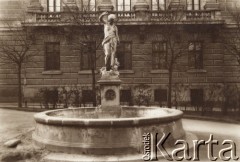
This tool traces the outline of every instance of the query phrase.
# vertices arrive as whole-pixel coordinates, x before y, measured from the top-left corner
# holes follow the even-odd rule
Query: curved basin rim
[[[50,124],[55,124],[66,125],[70,123],[70,125],[118,125],[122,123],[124,125],[126,125],[126,123],[130,124],[137,125],[141,123],[145,123],[150,121],[155,122],[159,121],[166,122],[171,120],[172,121],[179,119],[183,116],[183,112],[179,110],[171,109],[169,110],[173,111],[169,114],[164,116],[159,115],[159,116],[145,117],[141,117],[121,118],[112,118],[100,119],[96,119],[88,118],[90,119],[82,118],[65,118],[54,116],[50,116],[46,114],[57,111],[65,110],[67,109],[59,109],[57,110],[51,110],[35,114],[34,117],[37,123]]]

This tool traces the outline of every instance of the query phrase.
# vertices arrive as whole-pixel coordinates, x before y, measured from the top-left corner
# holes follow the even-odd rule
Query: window
[[[151,6],[152,10],[166,10],[166,0],[151,0]]]
[[[187,5],[187,10],[200,10],[201,8],[201,0],[188,0],[186,1]]]
[[[96,11],[96,0],[89,0],[88,4],[89,2],[89,11]]]
[[[60,42],[46,42],[45,44],[46,48],[45,63],[45,70],[60,70]]]
[[[167,90],[165,89],[155,89],[154,92],[154,101],[157,102],[166,102],[167,100]]]
[[[96,0],[86,0],[88,1],[84,1],[82,2],[86,4],[83,4],[82,9],[82,11],[96,11]]]
[[[131,104],[132,100],[131,90],[121,90],[120,93],[120,102],[124,104],[125,103]]]
[[[80,64],[81,62],[80,66],[81,70],[91,70],[91,65],[95,64],[93,65],[95,65],[96,57],[96,47],[95,42],[85,42],[85,44],[84,42],[85,46],[82,46],[81,55],[81,59]],[[91,55],[92,57],[92,62],[91,59]]]
[[[47,0],[47,11],[50,12],[60,12],[61,8],[61,0]]]
[[[190,42],[189,45],[189,50],[188,48],[189,54],[189,68],[192,69],[202,69],[203,67],[203,59],[202,44],[201,42]]]
[[[129,101],[131,98],[131,90],[121,90],[120,93],[120,101],[123,102],[129,102]]]
[[[117,54],[117,58],[120,64],[119,69],[120,70],[131,70],[132,66],[132,43],[130,42],[121,42],[119,46],[118,45]]]
[[[153,69],[167,69],[167,43],[165,42],[153,42],[152,47],[153,55],[152,59],[153,59],[152,61]]]
[[[131,1],[132,0],[116,0],[117,11],[130,11],[132,7],[131,4],[132,6]]]
[[[88,103],[92,103],[93,101],[94,95],[92,90],[82,90],[82,100],[83,104]]]
[[[203,97],[203,89],[192,89],[190,90],[191,104],[193,106],[202,106],[203,104],[203,100],[204,102]]]

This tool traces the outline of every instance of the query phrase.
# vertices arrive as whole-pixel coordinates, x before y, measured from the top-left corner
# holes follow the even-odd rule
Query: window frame
[[[189,41],[188,44],[189,44],[188,47],[188,68],[191,69],[202,69],[204,68],[203,57],[203,41]],[[201,44],[201,49],[199,50],[196,49],[196,44],[199,43]],[[192,44],[193,42],[194,48],[191,52],[189,48],[191,42]],[[194,57],[194,66],[191,66],[191,57]],[[198,61],[197,57],[198,53],[200,56],[200,62],[198,66]]]
[[[122,103],[126,103],[126,102],[130,103],[132,98],[132,93],[131,89],[124,89],[120,90],[120,102]]]
[[[118,60],[120,64],[119,69],[120,70],[132,70],[132,41],[121,41],[120,46],[118,46],[118,49],[116,53],[116,57]],[[123,61],[124,63],[124,68],[121,68],[121,66],[123,63],[121,63],[121,62],[118,56],[119,56],[119,55],[121,52],[124,56],[124,61]],[[129,43],[131,47],[131,48],[130,52],[127,52],[126,48],[126,44]],[[124,49],[122,52],[121,49],[119,49],[121,45],[123,45],[124,43]],[[126,59],[126,57],[128,61],[129,60],[128,64],[129,68],[125,67],[125,65],[128,63],[125,61]]]
[[[201,6],[202,3],[201,0],[197,0],[198,2],[198,9],[195,9],[196,4],[195,6],[195,0],[191,0],[189,1],[191,1],[191,4],[188,4],[188,2],[189,0],[185,0],[187,1],[186,2],[187,10],[191,10],[189,11],[194,10],[201,10],[202,9]],[[191,9],[188,8],[190,5]]]
[[[130,9],[131,10],[126,10],[125,7],[125,0],[121,0],[123,1],[123,5],[121,6],[123,6],[123,10],[119,10],[118,6],[120,6],[118,4],[119,0],[116,0],[116,11],[132,11],[132,0],[130,0],[130,7],[129,5]]]
[[[167,42],[165,41],[153,41],[152,44],[152,69],[155,70],[167,70],[168,53],[168,51]],[[164,68],[161,68],[160,65],[160,58],[159,56],[163,54],[165,53],[165,59],[164,57],[165,64],[166,64]],[[154,51],[154,46],[157,42],[159,45],[159,51],[155,50],[157,51]],[[156,58],[155,60],[156,57],[156,53],[157,54],[159,61],[158,66],[157,64],[158,68],[155,67],[156,63],[155,65]],[[160,48],[160,44],[163,48],[163,44],[165,44],[166,50],[161,50]]]
[[[89,51],[85,52],[83,51],[86,49],[81,49],[80,54],[80,71],[87,70],[91,70],[91,68],[90,63],[91,65],[89,54],[88,56]],[[94,56],[95,66],[96,64],[96,41],[86,41],[88,42],[83,42],[83,44],[87,43],[88,45],[92,43],[92,47],[94,47],[94,49],[93,49],[95,57]],[[88,55],[87,60],[88,58],[87,65],[88,63],[88,68],[84,68],[83,66],[84,64],[83,63],[84,59],[83,58],[84,55]]]
[[[45,71],[49,71],[60,70],[61,69],[60,54],[60,42],[45,42],[45,56],[44,65],[44,69]],[[58,61],[59,60],[56,66],[56,68],[49,68],[48,62],[47,60],[49,60],[49,54],[52,55],[54,54],[55,55],[51,57],[55,58],[58,57]],[[53,49],[53,52],[48,52],[48,45],[53,45],[55,44],[56,46],[56,43],[59,47],[58,51],[54,51]],[[49,63],[52,64],[54,64],[50,61]],[[57,55],[55,54],[58,53]],[[50,54],[51,53],[53,54]]]
[[[203,106],[204,102],[204,89],[202,88],[192,88],[194,89],[190,89],[190,98],[191,106]],[[193,94],[193,92],[198,92],[195,94]],[[199,94],[201,94],[201,98],[200,96]],[[197,98],[194,98],[195,97]]]
[[[83,104],[89,103],[93,103],[93,99],[94,95],[93,90],[89,89],[84,89],[83,91],[82,89],[81,95]]]
[[[49,0],[47,0],[47,12],[61,12],[62,6],[62,0],[53,0],[53,4],[54,6],[53,7],[54,11],[50,11],[49,8],[50,8],[49,4]],[[58,4],[55,2],[60,1],[59,11],[56,11],[56,8],[59,7],[55,4]]]
[[[160,0],[157,0],[157,10],[154,10],[155,11],[166,11],[167,9],[167,0],[164,0],[164,4],[163,9],[164,10],[160,9],[160,2],[159,4]],[[150,1],[151,5],[151,10],[153,10],[153,5],[153,0]]]
[[[92,0],[94,1],[94,7],[95,5],[94,10],[91,10],[90,6],[91,7],[90,3],[87,4],[87,6],[84,6],[84,2],[81,2],[81,6],[80,7],[81,11],[97,11],[97,1],[96,0]],[[80,0],[82,1],[84,0]],[[90,1],[89,0],[89,2],[90,2]]]
[[[89,2],[88,6],[88,10],[91,11],[96,11],[97,6],[96,5],[96,0],[92,0],[94,1],[94,10],[91,10],[90,6],[91,8],[91,4]]]

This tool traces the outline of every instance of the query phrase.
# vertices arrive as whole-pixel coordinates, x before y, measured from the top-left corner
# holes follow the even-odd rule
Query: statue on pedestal
[[[119,42],[118,29],[116,25],[115,24],[117,17],[116,19],[116,15],[112,14],[110,14],[107,12],[103,12],[99,17],[100,22],[104,23],[104,40],[102,41],[102,45],[104,50],[105,56],[105,70],[103,67],[101,70],[103,74],[103,71],[117,71],[118,65],[119,67],[119,63],[117,60],[116,56],[117,46]]]

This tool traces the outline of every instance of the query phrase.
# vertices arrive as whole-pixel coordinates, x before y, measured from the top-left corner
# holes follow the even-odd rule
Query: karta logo
[[[180,139],[175,142],[172,152],[168,152],[164,147],[164,143],[168,140],[171,135],[171,133],[165,134],[163,132],[162,136],[159,141],[157,141],[159,133],[154,134],[150,133],[144,133],[143,136],[143,154],[142,159],[145,161],[157,161],[158,159],[157,157],[159,152],[166,160],[171,161],[179,161],[186,160],[199,161],[199,154],[200,148],[207,150],[207,154],[206,157],[211,161],[215,161],[219,158],[221,160],[226,161],[233,160],[237,161],[239,158],[236,154],[236,144],[231,140],[225,139],[227,140],[223,140],[221,144],[222,146],[218,153],[218,157],[217,158],[214,154],[213,156],[214,145],[219,145],[220,141],[213,139],[213,134],[210,134],[209,138],[207,141],[203,140],[192,140],[192,144],[193,146],[192,148],[189,147],[189,143],[185,140]],[[190,149],[192,149],[192,155],[190,155]],[[203,148],[198,146],[203,145]]]

